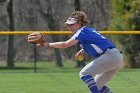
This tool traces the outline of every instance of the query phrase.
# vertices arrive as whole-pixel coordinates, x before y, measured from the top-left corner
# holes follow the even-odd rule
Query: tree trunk
[[[50,1],[47,1],[48,5],[47,13],[46,13],[43,11],[41,10],[43,10],[40,5],[40,10],[39,11],[42,17],[48,22],[48,26],[50,30],[59,30],[58,26],[59,28],[59,26],[54,20],[53,16],[54,16],[52,13],[51,6],[50,5]],[[60,67],[64,67],[63,66],[60,50],[59,49],[54,49],[55,56],[56,60],[56,66]],[[55,42],[59,40],[59,37],[56,35],[52,35],[52,41]]]
[[[75,9],[76,11],[80,11],[80,1],[79,0],[75,0]],[[76,64],[77,62],[76,67],[84,67],[85,65],[85,60],[81,60],[83,61],[77,61]],[[77,43],[77,52],[81,49],[79,45]]]
[[[80,10],[80,1],[79,0],[75,0],[75,10],[78,11]]]
[[[7,38],[7,60],[6,58],[7,62],[7,67],[9,68],[10,66],[10,68],[15,66],[14,63],[14,36],[13,35],[9,35]],[[13,0],[10,0],[7,7],[7,10],[9,18],[9,29],[10,31],[14,31],[14,25],[13,12]]]
[[[50,29],[51,30],[58,30],[57,27],[58,27],[56,23],[54,22],[53,15],[52,16],[51,12],[51,8],[48,8],[48,12],[49,10],[50,12],[47,13],[50,13],[50,14],[47,15],[48,19],[48,26]],[[61,58],[62,60],[60,50],[55,48],[54,50],[55,54],[56,62],[56,66],[61,67],[63,67],[62,61]],[[55,42],[59,40],[59,37],[55,35],[52,35],[52,39],[54,43]]]

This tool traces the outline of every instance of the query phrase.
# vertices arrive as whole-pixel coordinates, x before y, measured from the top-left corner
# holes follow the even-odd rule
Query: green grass
[[[66,67],[62,68],[57,68],[53,62],[49,62],[43,63],[43,62],[37,64],[37,73],[34,73],[33,66],[33,64],[31,63],[16,63],[16,68],[14,69],[7,69],[3,66],[5,65],[1,65],[0,70],[0,93],[89,93],[89,91],[82,81],[81,79],[80,81],[79,75],[78,75],[81,68],[75,68],[75,63],[71,62],[65,62],[64,65]],[[140,82],[140,69],[121,69],[108,84],[108,85],[114,93],[140,93],[140,88],[139,90]]]

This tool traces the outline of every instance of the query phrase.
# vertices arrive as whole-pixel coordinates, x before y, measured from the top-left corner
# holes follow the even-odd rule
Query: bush
[[[112,0],[111,5],[112,3],[112,11],[111,15],[112,19],[112,23],[110,25],[109,30],[127,30],[131,31],[136,30],[140,30],[140,1],[138,0]],[[135,68],[140,67],[140,46],[139,42],[140,38],[139,35],[119,35],[121,36],[115,35],[117,36],[113,36],[112,39],[116,44],[117,42],[117,44],[121,50],[123,50],[125,61],[125,67]]]

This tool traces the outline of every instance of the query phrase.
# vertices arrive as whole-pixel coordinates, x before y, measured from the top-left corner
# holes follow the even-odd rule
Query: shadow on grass
[[[11,67],[1,66],[0,69],[1,71],[0,72],[29,72],[44,73],[79,73],[79,72],[81,68],[73,68],[61,67],[59,68],[60,67],[52,68],[47,68],[49,67],[44,68],[40,67],[36,67],[36,69],[35,71],[35,67],[29,67],[21,66]]]
[[[33,67],[0,67],[0,70],[26,70],[35,69]]]
[[[124,72],[129,72],[140,71],[140,69],[138,68],[124,68],[119,71]]]

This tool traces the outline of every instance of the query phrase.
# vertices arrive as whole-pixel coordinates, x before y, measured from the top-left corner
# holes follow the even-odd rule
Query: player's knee
[[[86,75],[90,75],[91,74],[86,71],[81,70],[79,73],[80,78]]]

